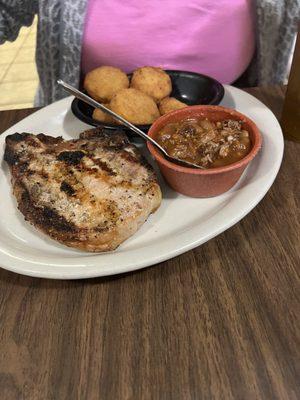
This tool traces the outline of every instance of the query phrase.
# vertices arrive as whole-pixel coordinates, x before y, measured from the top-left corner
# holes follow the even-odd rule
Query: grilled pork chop
[[[107,251],[115,249],[118,245],[135,233],[147,219],[149,215],[159,207],[161,202],[161,191],[152,168],[140,154],[136,147],[130,144],[124,134],[116,131],[108,134],[97,128],[82,133],[79,139],[66,141],[60,137],[56,138],[42,134],[16,133],[6,137],[6,146],[4,158],[10,167],[12,178],[13,192],[17,200],[19,209],[30,223],[56,240],[68,246],[88,251]]]

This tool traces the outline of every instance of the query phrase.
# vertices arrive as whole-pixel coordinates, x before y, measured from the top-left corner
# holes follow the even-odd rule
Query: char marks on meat
[[[13,190],[20,210],[27,221],[56,240],[66,245],[88,251],[107,251],[112,250],[138,230],[152,212],[158,208],[161,202],[161,191],[152,168],[122,132],[116,131],[109,134],[98,128],[82,132],[79,139],[66,141],[60,137],[56,138],[42,134],[17,133],[7,136],[4,158],[11,170]]]

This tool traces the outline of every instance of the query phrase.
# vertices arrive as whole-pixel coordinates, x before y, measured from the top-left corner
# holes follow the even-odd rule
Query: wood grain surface
[[[300,255],[300,216],[299,212],[300,188],[300,144],[286,141],[284,161],[276,182],[260,204],[236,226],[192,251],[161,264],[130,274],[106,278],[77,281],[50,281],[22,276],[0,269],[0,400],[123,399],[153,400],[160,399],[239,399],[243,400],[264,399],[300,399],[299,277]],[[265,103],[279,116],[284,96],[283,88],[248,89]],[[0,112],[0,128],[1,132],[34,110]]]

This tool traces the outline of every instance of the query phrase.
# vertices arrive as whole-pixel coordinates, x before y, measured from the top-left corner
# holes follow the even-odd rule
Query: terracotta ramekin
[[[166,160],[162,154],[151,143],[147,143],[148,149],[157,162],[161,172],[167,182],[175,191],[191,197],[211,197],[219,195],[229,190],[238,180],[249,163],[254,159],[261,147],[262,141],[261,135],[255,123],[244,115],[234,110],[219,106],[206,106],[191,106],[171,112],[157,119],[152,125],[148,133],[149,136],[155,139],[157,134],[166,124],[188,118],[207,118],[211,121],[221,121],[225,119],[232,119],[242,121],[244,129],[248,130],[252,146],[251,151],[241,160],[227,166],[203,170],[183,167]]]

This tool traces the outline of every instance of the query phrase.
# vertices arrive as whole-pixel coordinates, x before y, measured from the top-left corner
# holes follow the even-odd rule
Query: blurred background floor
[[[38,77],[36,69],[35,60],[36,33],[37,23],[37,19],[35,18],[33,25],[29,27],[25,27],[21,29],[18,38],[13,42],[7,42],[0,46],[0,110],[23,108],[32,107],[36,90],[38,85]]]

